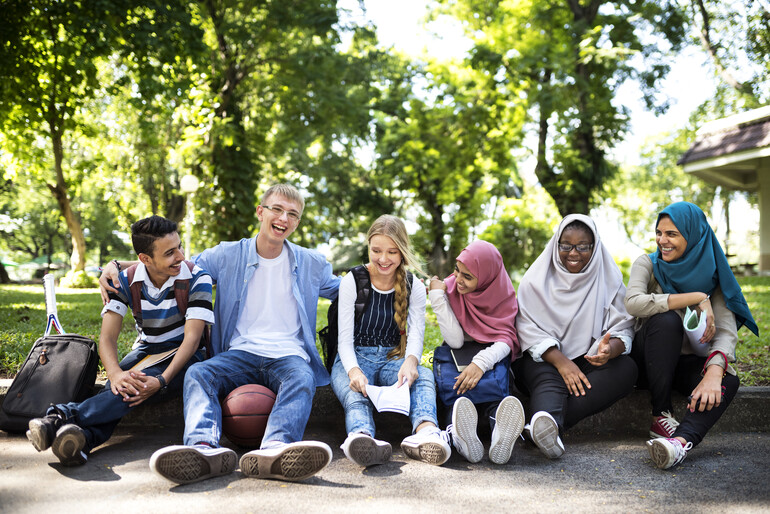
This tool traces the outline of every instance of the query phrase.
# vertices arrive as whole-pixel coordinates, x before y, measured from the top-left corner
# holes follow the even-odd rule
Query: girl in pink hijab
[[[524,427],[524,411],[518,399],[505,393],[494,401],[475,404],[465,396],[474,389],[482,378],[501,362],[509,369],[512,360],[519,356],[520,350],[515,324],[518,306],[515,292],[499,251],[492,244],[478,239],[466,247],[457,258],[454,273],[442,281],[435,276],[431,279],[429,297],[446,345],[457,351],[470,342],[480,343],[479,350],[465,369],[457,374],[453,387],[456,397],[451,406],[451,423],[448,428],[455,449],[470,462],[478,462],[483,458],[484,448],[477,434],[478,415],[488,419],[492,433],[489,459],[496,464],[507,464],[515,442]]]

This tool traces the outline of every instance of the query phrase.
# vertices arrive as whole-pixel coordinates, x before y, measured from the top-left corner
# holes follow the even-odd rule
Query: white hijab
[[[544,250],[524,275],[518,290],[519,310],[516,325],[522,350],[526,350],[546,339],[556,339],[560,344],[562,353],[571,360],[586,353],[595,340],[599,339],[608,331],[614,334],[633,326],[633,318],[627,313],[623,304],[625,289],[621,273],[609,252],[603,245],[592,218],[579,214],[570,214],[564,218]],[[558,243],[565,228],[575,220],[585,224],[594,236],[593,254],[584,269],[578,273],[569,273],[559,258]]]

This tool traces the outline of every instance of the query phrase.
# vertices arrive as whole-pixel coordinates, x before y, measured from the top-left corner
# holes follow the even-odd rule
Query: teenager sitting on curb
[[[247,477],[298,480],[310,478],[331,462],[332,452],[327,444],[314,441],[302,441],[316,387],[329,384],[329,378],[315,346],[316,309],[319,296],[334,299],[340,280],[332,274],[332,268],[321,253],[292,244],[286,240],[297,229],[304,206],[304,199],[294,187],[280,183],[269,188],[257,209],[261,229],[255,237],[234,242],[223,242],[195,257],[194,261],[208,271],[217,285],[217,295],[214,307],[217,324],[212,332],[212,358],[191,367],[184,383],[184,411],[185,421],[184,444],[166,447],[155,452],[150,461],[151,470],[172,481],[182,484],[231,473],[237,464],[234,450],[218,446],[222,431],[222,414],[219,400],[237,387],[253,383],[263,385],[276,393],[276,400],[267,424],[260,449],[245,453],[240,460],[240,469]],[[106,269],[105,274],[114,273],[114,269]]]
[[[212,281],[210,275],[197,266],[191,269],[185,263],[176,222],[157,216],[151,216],[132,224],[132,244],[140,260],[133,273],[133,282],[141,283],[141,298],[131,298],[128,269],[120,273],[121,290],[113,289],[102,312],[103,319],[99,340],[99,354],[109,380],[100,393],[82,402],[55,405],[49,408],[45,417],[30,420],[27,436],[39,452],[50,448],[63,465],[84,465],[90,451],[108,440],[121,418],[133,408],[150,399],[164,399],[181,393],[185,372],[190,365],[203,359],[204,354],[199,344],[205,323],[213,323],[212,300]],[[117,342],[125,314],[137,300],[141,303],[141,320],[137,320],[138,338],[132,350],[122,361],[118,361]],[[172,357],[138,371],[130,369],[149,355],[160,354],[177,349]],[[187,309],[185,313],[180,312],[175,293],[177,281],[188,281]]]

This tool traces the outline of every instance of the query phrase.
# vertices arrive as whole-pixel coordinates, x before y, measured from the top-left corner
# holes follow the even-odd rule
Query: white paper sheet
[[[691,347],[696,355],[703,357],[707,356],[709,351],[709,343],[700,343],[700,339],[703,335],[706,329],[706,316],[705,312],[700,312],[692,310],[687,307],[683,322],[684,330],[688,337]]]
[[[376,386],[367,384],[366,387],[367,394],[373,403],[378,412],[393,412],[405,415],[408,415],[410,410],[410,393],[409,386],[404,379],[405,383],[399,388],[397,383],[390,386]]]

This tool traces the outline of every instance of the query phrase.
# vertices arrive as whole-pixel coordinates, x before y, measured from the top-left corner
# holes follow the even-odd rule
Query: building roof
[[[757,109],[704,124],[702,128],[698,130],[695,141],[688,151],[679,159],[678,164],[683,165],[690,163],[770,146],[770,105]]]

